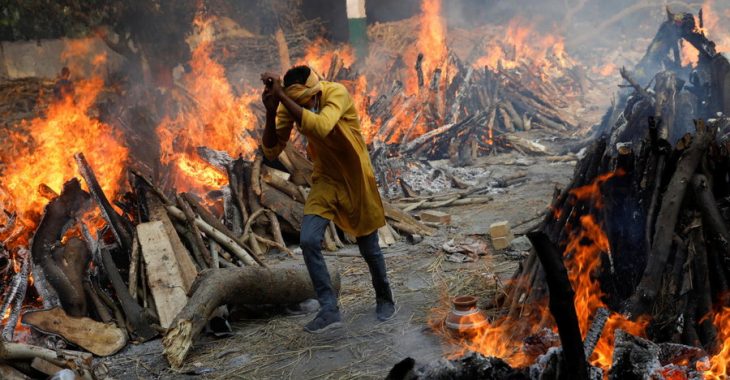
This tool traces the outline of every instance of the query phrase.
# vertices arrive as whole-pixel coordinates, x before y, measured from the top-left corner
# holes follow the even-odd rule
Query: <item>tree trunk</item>
[[[304,266],[287,266],[272,268],[251,267],[241,268],[213,269],[202,272],[192,289],[193,293],[187,304],[176,317],[163,340],[164,354],[171,366],[175,368],[182,366],[194,340],[204,327],[211,313],[221,305],[230,304],[287,304],[300,302],[307,299],[316,297],[308,272]],[[339,292],[340,279],[339,272],[331,270],[333,287]]]

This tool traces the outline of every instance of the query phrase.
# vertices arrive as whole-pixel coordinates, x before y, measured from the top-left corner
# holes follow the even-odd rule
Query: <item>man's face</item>
[[[321,93],[317,93],[308,100],[308,101],[301,105],[302,107],[316,113],[320,112],[319,111],[319,102],[321,95]]]

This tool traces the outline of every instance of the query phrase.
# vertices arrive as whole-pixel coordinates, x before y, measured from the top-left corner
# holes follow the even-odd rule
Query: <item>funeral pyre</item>
[[[440,312],[434,316],[434,326],[460,348],[451,359],[416,367],[412,360],[404,360],[391,370],[392,378],[513,378],[722,379],[730,375],[728,348],[730,333],[727,277],[730,273],[728,241],[728,133],[730,129],[730,62],[707,37],[702,12],[697,16],[667,11],[667,21],[661,25],[644,58],[633,70],[620,69],[630,91],[604,118],[601,137],[593,143],[575,169],[572,183],[557,191],[543,224],[528,236],[534,248],[506,288],[490,304],[497,315],[471,313],[456,332],[448,328]]]
[[[257,149],[263,113],[258,102],[257,85],[233,86],[217,53],[225,40],[215,40],[216,19],[201,10],[194,19],[197,38],[191,40],[191,59],[179,83],[161,93],[145,88],[119,89],[74,62],[93,62],[101,69],[105,56],[90,57],[85,40],[70,42],[63,56],[73,73],[89,73],[74,81],[69,95],[53,97],[52,83],[25,79],[6,85],[11,94],[19,88],[42,95],[37,103],[17,105],[33,115],[8,123],[3,145],[0,190],[0,234],[3,256],[3,339],[0,360],[33,360],[35,369],[66,367],[87,378],[103,377],[103,368],[92,368],[88,352],[66,350],[67,344],[99,356],[114,354],[130,340],[141,342],[164,333],[165,353],[172,366],[179,366],[211,315],[226,315],[222,305],[234,303],[294,303],[313,295],[303,268],[270,268],[264,255],[273,251],[294,255],[287,246],[297,239],[312,168],[295,141],[275,163],[264,163]],[[589,87],[586,75],[564,50],[561,39],[527,28],[517,20],[504,27],[497,39],[480,41],[465,57],[448,50],[439,0],[424,0],[421,15],[413,20],[418,35],[402,39],[402,54],[379,53],[376,45],[366,61],[357,63],[352,50],[315,39],[295,62],[311,64],[323,77],[348,84],[360,109],[363,129],[384,187],[393,187],[393,157],[451,158],[458,164],[467,164],[480,155],[508,150],[545,155],[545,146],[507,133],[538,128],[565,135],[587,130],[575,113]],[[392,244],[400,235],[430,235],[434,230],[398,207],[385,204],[389,225],[379,231],[382,245]],[[330,225],[323,244],[333,251],[351,239]],[[482,202],[488,198],[474,195],[480,189],[468,188],[458,194],[457,201]],[[622,328],[638,336],[646,321],[623,320]],[[134,98],[164,100],[142,108]],[[374,80],[368,81],[367,70],[389,73]],[[508,352],[484,352],[504,358],[517,366]],[[541,294],[526,298],[538,305]],[[662,115],[662,125],[673,125]],[[371,33],[389,33],[373,27]],[[482,351],[469,342],[467,348]]]

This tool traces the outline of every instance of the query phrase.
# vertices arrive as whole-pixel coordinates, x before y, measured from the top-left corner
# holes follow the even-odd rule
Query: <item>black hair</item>
[[[305,84],[310,75],[311,71],[309,67],[303,65],[301,66],[296,66],[288,70],[283,77],[284,88],[294,84]]]

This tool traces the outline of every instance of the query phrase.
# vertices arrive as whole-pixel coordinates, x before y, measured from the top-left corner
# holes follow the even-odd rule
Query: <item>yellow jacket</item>
[[[343,230],[357,237],[367,235],[385,225],[384,211],[368,152],[360,130],[360,123],[352,98],[344,86],[338,83],[322,81],[321,110],[316,114],[308,110],[303,110],[302,124],[296,127],[308,140],[308,151],[313,160],[312,188],[304,206],[304,214],[314,214],[333,221]],[[275,160],[287,144],[294,122],[291,116],[284,106],[280,104],[277,110],[276,127],[278,142],[275,147],[268,148],[262,145],[265,156],[271,160]]]

